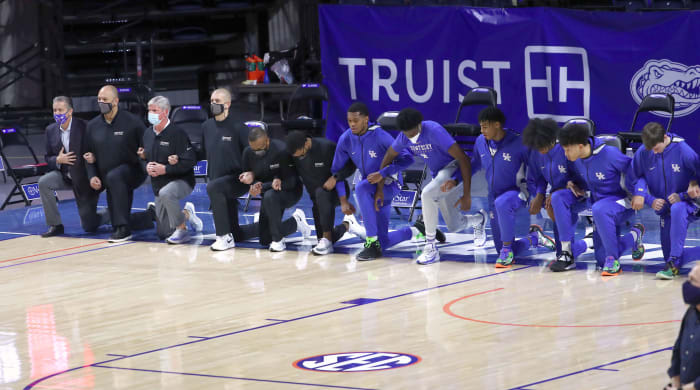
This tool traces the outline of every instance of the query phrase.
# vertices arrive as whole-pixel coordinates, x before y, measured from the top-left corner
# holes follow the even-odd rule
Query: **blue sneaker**
[[[189,232],[186,230],[176,229],[171,235],[171,236],[166,239],[167,242],[171,244],[182,244],[187,243],[190,239],[191,238]]]

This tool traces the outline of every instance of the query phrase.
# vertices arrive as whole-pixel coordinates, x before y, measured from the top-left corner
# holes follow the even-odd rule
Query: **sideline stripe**
[[[4,266],[0,267],[0,269],[9,268],[32,263],[44,261],[79,254],[95,251],[99,250],[112,248],[121,246],[126,245],[133,244],[136,242],[127,242],[123,243],[97,248],[71,253],[45,258],[28,261],[9,265]]]
[[[55,250],[26,256],[9,259],[0,261],[0,263],[4,263],[12,261],[44,255],[59,252],[86,247],[102,244],[109,242],[107,241],[99,241],[101,242],[97,242],[89,244],[72,247],[68,248]]]

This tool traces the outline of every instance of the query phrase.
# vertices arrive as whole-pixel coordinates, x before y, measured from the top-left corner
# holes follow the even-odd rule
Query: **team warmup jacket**
[[[530,165],[528,171],[528,179],[534,184],[535,194],[546,194],[547,183],[552,187],[550,193],[566,188],[568,181],[572,181],[580,187],[584,185],[583,179],[580,175],[574,163],[567,159],[563,147],[557,143],[549,152],[544,155],[535,150],[531,151]]]
[[[633,162],[633,168],[637,180],[634,190],[635,195],[643,196],[647,205],[651,206],[655,198],[660,198],[668,201],[668,196],[674,193],[681,195],[687,195],[686,191],[691,180],[696,180],[700,172],[700,160],[696,152],[686,143],[684,139],[674,134],[668,133],[671,140],[662,153],[658,154],[643,147],[639,148],[635,154]]]
[[[146,160],[140,160],[144,171],[148,162],[156,162],[165,165],[166,169],[166,174],[151,178],[151,182],[154,194],[158,196],[159,190],[173,180],[183,180],[188,183],[193,188],[195,184],[195,180],[193,168],[196,162],[196,154],[191,144],[188,136],[183,130],[171,122],[157,135],[151,126],[144,133],[143,144]],[[174,165],[170,165],[167,157],[171,155],[178,155],[178,162]]]
[[[242,156],[243,152],[248,146],[248,137],[249,129],[244,123],[236,120],[230,115],[222,121],[217,121],[213,118],[209,119],[202,124],[203,133],[202,138],[201,148],[198,152],[198,159],[206,159],[208,162],[208,176],[210,180],[227,175],[233,175],[237,177],[242,171]]]
[[[634,173],[632,169],[631,158],[625,155],[617,148],[613,146],[607,145],[601,140],[595,138],[591,138],[592,142],[591,147],[591,154],[589,157],[576,160],[575,164],[578,171],[585,181],[585,189],[591,192],[591,200],[595,202],[601,199],[608,198],[616,198],[620,199],[628,197],[627,190],[632,191],[634,183]],[[622,187],[621,183],[622,175],[625,175],[625,188]]]
[[[354,135],[349,127],[340,137],[338,143],[331,170],[338,180],[345,180],[348,176],[342,177],[341,171],[350,159],[359,170],[363,179],[372,173],[379,171],[385,179],[391,177],[401,183],[402,179],[398,173],[407,168],[413,163],[413,157],[409,150],[403,150],[390,165],[380,170],[381,163],[387,150],[394,141],[393,137],[379,126],[372,126],[361,136]],[[346,191],[337,186],[338,191],[340,196],[344,196]]]

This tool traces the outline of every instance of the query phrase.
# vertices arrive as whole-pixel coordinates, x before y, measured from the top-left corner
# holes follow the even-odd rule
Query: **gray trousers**
[[[430,237],[434,237],[436,231],[438,220],[438,209],[441,213],[450,232],[456,232],[464,229],[469,226],[469,221],[467,217],[460,212],[460,209],[454,206],[463,194],[463,183],[461,183],[447,192],[442,192],[440,188],[446,181],[451,180],[452,174],[459,169],[458,162],[454,160],[439,171],[435,178],[423,188],[421,195],[423,220],[425,225],[426,236]]]
[[[172,234],[178,226],[185,222],[185,218],[182,206],[180,206],[180,201],[192,193],[193,189],[188,183],[183,180],[174,180],[160,189],[158,196],[155,197],[155,203],[156,213],[155,217],[157,228],[157,233],[160,238],[166,238]]]
[[[60,171],[55,170],[47,173],[40,178],[38,182],[40,196],[44,210],[47,225],[52,226],[63,224],[58,210],[57,201],[53,191],[66,190],[72,190],[71,184],[65,181]],[[94,194],[84,197],[76,197],[76,203],[77,205],[82,227],[86,232],[94,232],[101,225],[110,223],[110,217],[107,209],[97,209],[99,194]]]

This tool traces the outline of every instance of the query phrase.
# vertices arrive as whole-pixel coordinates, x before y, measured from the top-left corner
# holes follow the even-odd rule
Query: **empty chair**
[[[489,87],[477,87],[470,90],[461,101],[457,111],[455,122],[448,124],[444,124],[445,129],[453,135],[463,149],[471,151],[476,138],[481,134],[480,124],[476,124],[460,122],[460,118],[463,108],[467,106],[472,106],[479,105],[497,107],[497,92],[493,89]]]
[[[190,141],[197,150],[201,147],[202,137],[202,123],[208,119],[208,115],[205,109],[198,105],[184,105],[174,109],[171,114],[171,121],[179,127],[180,127],[188,134]]]
[[[670,131],[671,125],[674,118],[675,110],[675,99],[671,94],[656,93],[645,96],[636,111],[629,132],[619,132],[618,135],[622,138],[625,149],[632,143],[641,144],[641,133],[634,130],[638,119],[639,113],[644,112],[665,112],[671,114],[666,127],[666,132]]]
[[[282,120],[282,126],[285,131],[296,130],[305,131],[310,137],[321,136],[325,136],[326,122],[325,116],[328,109],[329,98],[327,89],[323,84],[317,83],[309,84],[302,84],[298,86],[289,99],[286,116]]]
[[[4,209],[7,205],[24,202],[28,207],[31,203],[21,186],[24,184],[36,183],[39,177],[48,171],[48,165],[45,163],[40,163],[33,149],[30,145],[26,137],[16,128],[0,129],[0,157],[3,161],[7,174],[14,181],[14,186],[5,199],[0,209]],[[11,152],[13,157],[26,156],[27,150],[33,163],[22,165],[13,165],[8,157]],[[28,179],[36,179],[26,183],[23,182]],[[22,198],[18,200],[12,200],[18,197]]]

